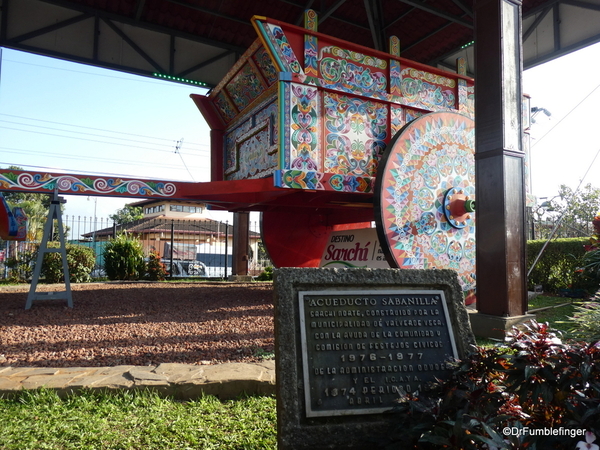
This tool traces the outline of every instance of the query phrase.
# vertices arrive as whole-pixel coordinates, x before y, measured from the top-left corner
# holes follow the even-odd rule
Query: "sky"
[[[103,175],[108,174],[129,177],[185,181],[209,181],[209,128],[198,109],[189,97],[191,93],[205,94],[205,89],[83,65],[16,51],[4,48],[2,52],[0,72],[0,167],[15,165],[31,170]],[[107,217],[125,204],[137,200],[66,195],[65,215],[93,216],[96,209],[96,217]]]
[[[2,49],[0,72],[0,167],[15,165],[31,170],[189,181],[209,181],[210,150],[209,145],[209,128],[188,94],[207,92],[201,88],[127,74],[6,49]],[[540,198],[549,198],[557,194],[560,185],[565,184],[575,189],[588,171],[585,182],[600,188],[600,141],[597,137],[600,84],[597,75],[600,68],[600,43],[524,72],[524,92],[531,96],[531,105],[550,111],[551,117],[538,113],[531,128],[531,161],[533,194]],[[66,216],[106,217],[133,200],[101,197],[65,196],[67,200],[65,211]],[[221,220],[227,216],[214,213],[214,218]]]
[[[546,197],[550,198],[557,195],[559,186],[563,183],[575,190],[583,179],[583,185],[590,183],[596,188],[600,188],[600,138],[598,140],[600,92],[600,44],[596,44],[545,64],[526,70],[523,75],[524,93],[531,95],[531,107],[546,108],[551,114],[550,118],[542,113],[537,114],[531,127],[531,160],[533,193],[539,198]]]

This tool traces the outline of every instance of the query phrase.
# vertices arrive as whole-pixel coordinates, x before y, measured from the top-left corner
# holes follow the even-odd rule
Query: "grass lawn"
[[[577,302],[568,298],[558,297],[539,296],[529,302],[529,310],[540,308],[552,307],[536,312],[535,313],[538,322],[543,323],[548,322],[551,327],[564,332],[568,332],[574,326],[569,323],[561,323],[569,320],[568,317],[572,316],[574,311],[574,307]]]
[[[214,397],[208,396],[196,401],[182,402],[163,398],[148,392],[124,392],[117,394],[105,394],[88,392],[61,399],[51,390],[25,391],[14,399],[0,399],[0,449],[36,450],[55,449],[97,450],[108,449],[131,450],[197,449],[210,450],[234,449],[239,450],[276,449],[276,424],[275,401],[274,397],[251,397],[222,402]]]
[[[541,308],[548,308],[534,312],[537,321],[541,323],[549,323],[551,327],[563,332],[566,336],[572,327],[571,323],[562,323],[568,321],[568,317],[572,316],[574,311],[575,302],[568,298],[547,296],[538,296],[529,300],[529,311]],[[478,336],[477,341],[478,345],[486,347],[497,345],[499,341],[493,339],[479,338]]]

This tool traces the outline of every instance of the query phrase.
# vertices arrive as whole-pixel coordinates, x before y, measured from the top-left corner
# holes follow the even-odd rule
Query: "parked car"
[[[207,276],[207,269],[205,264],[200,261],[194,260],[173,260],[173,277],[203,276]],[[171,275],[171,263],[170,259],[163,258],[161,261],[165,266],[168,274]]]

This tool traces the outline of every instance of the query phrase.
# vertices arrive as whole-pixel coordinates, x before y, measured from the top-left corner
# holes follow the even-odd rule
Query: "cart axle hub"
[[[466,227],[472,218],[472,215],[475,211],[475,201],[465,194],[463,189],[459,188],[452,188],[447,191],[444,200],[444,215],[451,226],[458,229]]]

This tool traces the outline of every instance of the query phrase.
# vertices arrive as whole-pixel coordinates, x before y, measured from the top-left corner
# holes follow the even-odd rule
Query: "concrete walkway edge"
[[[235,398],[243,394],[252,395],[271,395],[275,393],[275,360],[267,360],[260,363],[229,363],[217,365],[195,365],[171,363],[165,363],[154,366],[138,366],[126,365],[111,367],[81,367],[59,368],[23,367],[0,367],[0,397],[10,398],[23,389],[32,390],[41,388],[54,389],[60,397],[83,390],[117,391],[122,390],[152,390],[163,396],[171,396],[177,399],[186,400],[198,398],[204,395],[213,395],[223,400]]]

